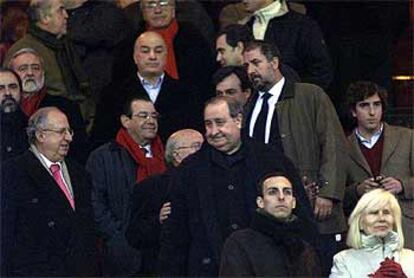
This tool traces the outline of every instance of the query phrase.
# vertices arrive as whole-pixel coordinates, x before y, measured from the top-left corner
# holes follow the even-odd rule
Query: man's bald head
[[[165,64],[166,64],[167,50],[166,44],[162,37],[156,32],[149,31],[141,34],[136,40],[134,47],[134,61],[137,66],[139,74],[145,78],[146,77],[150,78],[156,76],[160,76],[164,72]]]
[[[176,167],[189,155],[194,153],[199,150],[201,146],[204,141],[204,139],[201,133],[195,130],[191,129],[184,129],[176,132],[171,135],[168,139],[166,144],[165,157],[167,164],[171,166]]]

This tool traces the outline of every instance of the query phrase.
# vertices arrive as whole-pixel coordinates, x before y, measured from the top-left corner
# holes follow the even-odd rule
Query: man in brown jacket
[[[346,230],[346,226],[342,206],[345,184],[343,168],[341,164],[345,155],[345,138],[335,110],[329,98],[320,87],[311,84],[295,83],[283,76],[279,68],[280,62],[280,54],[276,45],[257,40],[246,44],[243,56],[244,64],[252,84],[257,92],[252,97],[246,108],[245,135],[267,144],[282,146],[284,152],[293,162],[297,168],[305,184],[310,183],[318,184],[319,192],[314,201],[314,214],[317,220],[322,243],[320,250],[324,273],[329,273],[333,256],[342,246],[341,234]]]
[[[383,114],[386,104],[387,92],[374,83],[367,81],[358,81],[350,85],[347,92],[348,104],[352,115],[356,120],[356,128],[349,137],[349,162],[347,174],[347,184],[344,202],[346,212],[350,212],[363,194],[375,188],[381,187],[396,195],[401,207],[403,227],[406,248],[414,249],[414,134],[412,129],[389,125],[382,120]]]

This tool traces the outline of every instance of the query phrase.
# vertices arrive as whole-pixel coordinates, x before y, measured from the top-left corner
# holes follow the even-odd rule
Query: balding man
[[[72,44],[66,36],[68,15],[64,6],[63,0],[32,0],[29,7],[28,11],[31,24],[30,24],[28,32],[24,37],[13,44],[7,53],[4,64],[8,65],[12,55],[22,48],[32,48],[38,52],[44,59],[45,79],[45,85],[49,94],[63,96],[80,103],[85,121],[89,121],[93,115],[94,106],[87,102],[91,100],[89,81],[79,58]]]
[[[159,248],[159,237],[162,223],[167,219],[174,206],[168,199],[169,189],[172,177],[183,160],[200,149],[204,140],[202,135],[198,131],[190,129],[184,129],[176,132],[171,135],[167,141],[165,153],[165,160],[170,169],[160,175],[152,177],[140,183],[135,188],[131,200],[131,218],[129,226],[126,232],[126,237],[130,244],[136,248],[141,250],[142,254],[141,267],[140,274],[144,276],[151,276],[157,274],[157,260]]]
[[[196,91],[179,81],[172,78],[166,73],[165,68],[167,61],[167,47],[165,42],[161,36],[155,32],[145,32],[138,37],[135,43],[133,58],[137,68],[137,72],[132,77],[122,81],[109,89],[104,100],[99,107],[97,112],[96,123],[92,136],[97,143],[104,141],[112,137],[119,126],[117,119],[122,109],[118,104],[123,102],[122,99],[127,99],[133,96],[144,97],[153,102],[157,111],[160,113],[161,117],[159,123],[160,128],[159,133],[163,143],[167,140],[168,136],[180,129],[197,126],[197,122],[201,122],[201,106],[198,100]]]
[[[84,170],[73,162],[65,160],[74,134],[65,115],[55,107],[46,107],[38,110],[29,120],[27,131],[30,147],[25,153],[8,161],[3,167],[2,186],[2,258],[1,262],[2,274],[9,276],[96,276],[96,242],[88,179]]]

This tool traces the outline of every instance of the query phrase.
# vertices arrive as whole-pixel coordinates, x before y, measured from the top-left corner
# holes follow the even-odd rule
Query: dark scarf
[[[157,174],[163,173],[166,169],[164,158],[164,149],[161,141],[158,135],[152,142],[151,145],[151,149],[153,156],[152,158],[145,157],[144,150],[134,140],[124,128],[121,128],[118,132],[116,138],[116,142],[126,149],[131,156],[138,165],[136,175],[136,179],[137,183],[148,177],[152,175]]]
[[[301,234],[303,230],[303,223],[294,215],[283,221],[277,219],[273,216],[269,214],[262,209],[258,209],[253,217],[251,224],[251,228],[271,238],[275,242],[275,246],[279,246],[285,250],[287,268],[289,275],[299,275],[303,274],[301,269],[306,268],[302,263],[301,257],[306,248],[305,243],[302,239]]]
[[[72,100],[82,100],[90,96],[90,90],[88,78],[83,68],[81,61],[74,48],[72,43],[71,43],[66,36],[58,40],[55,35],[41,29],[34,24],[30,24],[29,29],[29,33],[55,52],[56,58],[61,71],[65,86],[67,89],[67,97]]]

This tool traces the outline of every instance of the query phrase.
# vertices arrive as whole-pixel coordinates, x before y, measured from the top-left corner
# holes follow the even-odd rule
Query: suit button
[[[211,259],[207,257],[208,258],[203,258],[202,260],[202,264],[210,264],[211,263]]]
[[[228,184],[228,190],[232,191],[233,189],[234,191],[234,187],[231,183],[229,186]]]
[[[38,198],[34,198],[30,201],[33,203],[38,203]]]
[[[47,223],[50,229],[51,228],[55,225],[55,222],[54,221],[50,221]]]
[[[236,230],[240,227],[236,224],[232,224],[231,227],[233,230]]]
[[[7,146],[6,149],[7,152],[11,152],[12,151],[12,147],[11,146]]]
[[[286,134],[280,134],[280,136],[282,139],[286,137]]]

